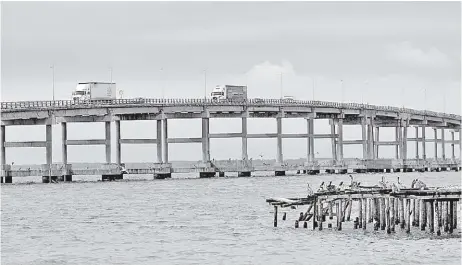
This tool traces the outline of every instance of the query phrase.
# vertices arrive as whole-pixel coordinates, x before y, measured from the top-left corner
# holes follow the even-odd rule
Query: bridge
[[[100,101],[83,101],[75,102],[70,100],[1,102],[1,181],[7,183],[12,183],[13,177],[42,176],[42,182],[57,181],[72,181],[72,175],[102,175],[102,180],[122,179],[124,174],[153,174],[155,178],[170,178],[172,173],[197,172],[200,177],[211,177],[229,172],[238,172],[238,176],[249,176],[256,171],[273,171],[277,176],[285,175],[286,171],[294,170],[308,174],[315,174],[325,171],[330,173],[365,172],[398,172],[441,170],[460,170],[460,156],[456,159],[455,150],[457,144],[461,153],[461,115],[386,106],[378,106],[366,104],[274,99],[250,99],[244,102],[222,101],[214,101],[206,99],[119,99]],[[202,143],[202,160],[196,164],[180,167],[169,162],[168,145],[180,143]],[[242,138],[242,155],[240,160],[215,161],[210,154],[210,138]],[[70,164],[67,158],[69,145],[105,145],[106,163]],[[46,164],[38,165],[12,165],[6,163],[6,148],[25,148],[23,147],[45,148]],[[156,136],[150,139],[121,139],[120,128],[121,122],[131,120],[155,120],[157,125]],[[248,158],[247,141],[252,138],[275,138],[277,143],[276,148],[276,160],[270,164]],[[122,144],[156,144],[157,158],[150,163],[122,163],[121,158],[121,148]],[[67,140],[67,123],[96,122],[105,123],[105,139]],[[202,119],[202,138],[168,138],[168,121],[172,119]],[[6,142],[6,126],[45,125],[46,140],[40,141]],[[289,138],[306,138],[306,157],[305,161],[291,162],[283,160],[282,140]],[[237,118],[242,120],[242,129],[240,133],[209,133],[209,121],[216,118]],[[247,132],[247,118],[274,118],[277,125],[277,133],[251,134]],[[306,131],[290,134],[282,134],[282,118],[306,118]],[[62,162],[56,163],[52,161],[52,125],[61,124]],[[324,160],[315,157],[315,139],[331,139],[332,149],[332,159]],[[343,140],[343,129],[345,125],[362,125],[361,138],[354,140]],[[344,159],[343,150],[345,145],[362,145],[362,156],[355,159]],[[314,134],[314,119],[328,119],[331,133],[327,134]],[[380,141],[380,127],[395,127],[395,141]],[[390,159],[379,158],[379,146],[395,146],[395,157]],[[426,145],[429,141],[434,143],[434,157],[430,158],[426,156]],[[407,157],[409,141],[416,141],[414,158]],[[115,147],[111,142],[111,122],[115,123]],[[434,138],[426,137],[426,127],[434,128]],[[412,138],[408,137],[408,130],[415,127],[416,137]],[[446,157],[446,145],[451,147],[451,157]],[[445,130],[451,131],[451,139],[445,139]],[[112,147],[116,150],[115,162],[111,156]],[[437,139],[437,130],[441,130],[441,137]],[[441,148],[440,156],[437,152]]]

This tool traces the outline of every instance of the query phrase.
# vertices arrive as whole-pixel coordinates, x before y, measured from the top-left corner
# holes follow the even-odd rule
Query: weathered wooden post
[[[448,201],[444,201],[443,203],[444,207],[443,208],[444,210],[443,214],[444,218],[443,222],[444,220],[444,232],[448,233],[449,231],[449,218],[448,218],[449,216],[448,211],[449,213],[449,208]]]
[[[381,226],[381,230],[385,230],[386,228],[387,223],[386,211],[386,203],[384,198],[380,198],[379,200],[380,204],[380,215],[381,219],[380,222]]]
[[[399,198],[395,198],[393,199],[394,201],[394,208],[395,212],[394,213],[395,225],[398,225],[400,223],[399,214]]]
[[[329,203],[329,219],[332,220],[333,218],[333,203],[331,200]]]
[[[362,199],[363,201],[363,207],[364,211],[363,215],[362,226],[363,230],[366,230],[367,216],[368,210],[367,203],[367,199]]]
[[[449,229],[448,231],[451,235],[453,232],[453,227],[454,225],[453,220],[454,222],[453,217],[453,216],[454,209],[453,204],[454,206],[453,201],[449,201],[449,208],[448,215]]]
[[[385,216],[386,224],[386,230],[389,235],[391,233],[390,220],[390,199],[388,198],[383,200],[385,200],[385,212],[386,218]]]
[[[456,229],[458,224],[457,215],[457,211],[459,207],[458,204],[460,202],[456,201],[453,201],[453,206],[454,210],[453,215],[453,229]]]
[[[420,223],[421,231],[425,231],[426,223],[427,218],[426,215],[427,202],[425,200],[421,200],[420,205]]]
[[[374,199],[371,198],[367,199],[368,207],[366,207],[368,210],[368,222],[371,223],[373,222],[373,200]]]
[[[297,219],[295,222],[295,228],[299,228],[299,222]],[[306,223],[306,222],[305,221],[305,223]]]
[[[363,206],[362,208],[363,202],[362,204],[363,199],[361,197],[358,201],[359,215],[359,228],[362,228],[363,222]]]
[[[337,230],[340,231],[342,230],[342,224],[343,216],[342,212],[343,206],[342,199],[340,199],[339,202],[338,207],[337,220],[338,220],[337,225]]]
[[[405,202],[403,198],[401,198],[399,199],[400,207],[400,228],[403,229],[405,228],[405,215],[404,206]]]
[[[435,202],[435,206],[436,218],[437,230],[437,234],[438,236],[441,235],[441,231],[440,229],[441,225],[440,206],[441,205],[440,202],[436,201]]]
[[[410,199],[406,199],[406,211],[405,211],[407,219],[406,222],[406,233],[410,233],[410,229],[411,221],[410,222],[411,216],[411,212],[412,214],[411,207],[411,201]]]
[[[442,227],[442,201],[438,201],[437,203],[438,203],[437,209],[438,209],[437,219],[438,221],[438,228]]]
[[[277,220],[278,210],[278,206],[274,205],[274,227],[277,227]]]
[[[313,211],[312,220],[313,218],[312,225],[312,226],[313,231],[316,227],[316,223],[317,209],[316,203],[317,205],[317,199],[315,199],[313,203]]]
[[[390,212],[390,230],[391,232],[395,232],[395,217],[396,219],[395,210],[395,201],[397,201],[393,198],[390,198],[390,203],[391,207]]]
[[[286,219],[286,217],[287,213],[285,212],[284,212],[282,220],[285,221]]]
[[[419,227],[420,221],[420,201],[419,199],[415,199],[414,202],[414,214],[415,226],[418,227]]]
[[[429,200],[429,210],[427,214],[428,214],[429,218],[429,227],[430,233],[434,233],[434,204],[434,200]]]
[[[352,208],[353,201],[354,200],[350,199],[348,201],[348,207],[346,220],[349,221],[350,221],[351,212]]]

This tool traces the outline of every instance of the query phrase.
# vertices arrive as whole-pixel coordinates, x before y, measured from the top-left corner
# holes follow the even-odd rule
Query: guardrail
[[[86,100],[80,101],[66,100],[44,101],[28,101],[6,102],[1,102],[1,111],[9,111],[34,109],[47,110],[59,109],[80,108],[110,107],[139,105],[148,106],[276,106],[289,107],[293,106],[314,107],[320,107],[344,109],[358,109],[387,111],[427,116],[433,116],[443,118],[448,118],[461,120],[462,118],[460,115],[429,111],[395,107],[389,106],[383,106],[355,103],[343,103],[323,101],[292,100],[282,99],[250,99],[243,101],[224,100],[200,99],[157,99],[143,98],[141,99],[126,99],[104,100]]]

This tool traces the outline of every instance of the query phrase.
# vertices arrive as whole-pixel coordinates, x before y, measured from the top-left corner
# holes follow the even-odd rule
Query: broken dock
[[[398,189],[394,186],[387,188],[376,186],[358,186],[351,188],[341,189],[337,188],[324,190],[324,189],[314,192],[303,198],[270,198],[265,201],[274,206],[274,227],[278,226],[278,207],[294,209],[298,207],[307,207],[306,211],[300,213],[294,225],[297,229],[303,222],[303,227],[322,230],[326,222],[327,228],[341,231],[343,222],[353,222],[353,228],[365,230],[369,223],[374,230],[385,230],[389,234],[395,232],[395,225],[410,234],[412,227],[432,233],[436,232],[438,236],[443,232],[450,234],[457,228],[457,220],[458,207],[461,196],[461,187],[435,188],[426,188],[428,187]],[[354,212],[358,216],[351,217],[352,208],[356,208]],[[284,213],[281,220],[286,220],[288,213]]]

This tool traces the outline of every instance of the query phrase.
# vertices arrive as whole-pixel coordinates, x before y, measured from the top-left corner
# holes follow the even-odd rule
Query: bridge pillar
[[[163,119],[163,155],[163,161],[164,163],[168,163],[168,125],[166,117],[165,119]]]
[[[52,125],[50,124],[46,124],[46,164],[48,165],[49,169],[48,175],[46,176],[42,176],[42,183],[49,183],[50,181],[57,180],[57,177],[51,176],[51,167],[53,163],[52,160]]]
[[[105,136],[106,144],[105,142],[106,159],[106,163],[111,163],[111,122],[105,122]]]
[[[442,159],[445,159],[446,158],[445,151],[445,132],[444,128],[441,128],[441,145],[442,155]]]
[[[400,157],[400,152],[399,154],[400,150],[400,139],[399,126],[398,126],[396,127],[395,128],[395,140],[397,144],[395,146],[395,159],[399,159]]]
[[[116,164],[121,165],[121,142],[120,144],[121,136],[121,127],[120,120],[116,120],[115,123],[115,131],[116,149]]]
[[[307,121],[307,132],[308,136],[307,140],[308,158],[308,162],[314,162],[315,158],[314,149],[314,118],[308,118]]]
[[[407,133],[408,125],[407,121],[406,121],[403,127],[403,133],[402,142],[403,148],[402,159],[405,160],[407,159]]]
[[[416,140],[415,145],[415,150],[416,154],[415,156],[418,161],[419,157],[419,128],[417,125],[415,128],[415,136]]]
[[[282,117],[278,117],[276,118],[277,124],[277,160],[277,164],[281,165],[283,162],[282,143]]]
[[[424,126],[426,125],[422,126],[422,159],[425,160],[426,160],[426,126]]]
[[[362,136],[363,152],[363,158],[365,161],[368,157],[367,137],[367,132],[366,121],[367,123],[366,117],[362,117],[364,118],[361,118]]]
[[[210,144],[209,135],[209,118],[202,118],[202,157],[203,162],[207,162],[210,161],[210,149],[209,142]]]
[[[331,119],[330,121],[331,129],[331,144],[332,158],[334,161],[335,163],[337,160],[337,148],[335,135],[336,133],[336,121],[335,119]]]
[[[436,128],[433,128],[434,132],[434,155],[435,159],[438,159],[438,145],[437,130]]]
[[[242,117],[242,159],[244,160],[248,160],[247,143],[248,143],[247,136],[247,117]]]
[[[163,162],[162,155],[162,120],[158,119],[160,120],[156,120],[156,141],[157,157],[157,161],[158,163],[162,163]]]
[[[68,157],[67,152],[67,124],[66,122],[62,122],[61,124],[62,142],[62,162],[63,164],[67,164],[68,163],[67,160]]]
[[[375,148],[374,159],[378,159],[379,155],[379,143],[380,139],[379,134],[379,126],[376,126],[375,129],[375,146],[374,144]]]
[[[368,137],[367,142],[368,148],[368,159],[373,159],[374,157],[374,126],[373,117],[369,117],[368,122]]]
[[[451,141],[452,139],[451,148],[451,156],[452,160],[455,160],[455,132],[453,131],[451,131]]]
[[[337,123],[338,131],[338,140],[337,144],[338,150],[338,161],[343,161],[343,118],[340,118]]]

